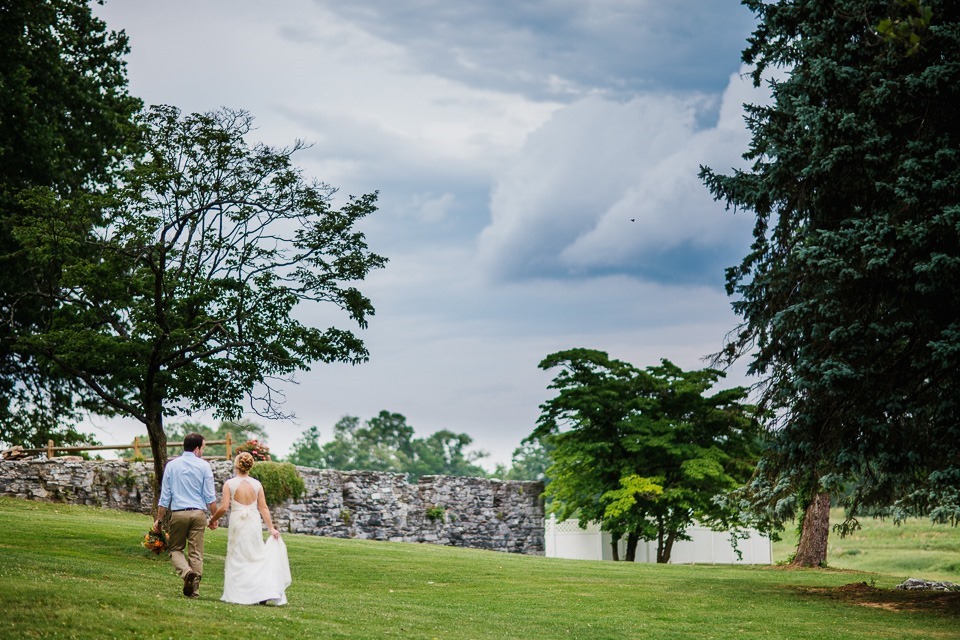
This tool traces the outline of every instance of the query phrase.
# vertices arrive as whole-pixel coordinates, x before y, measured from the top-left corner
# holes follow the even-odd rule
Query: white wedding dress
[[[265,602],[275,605],[286,605],[285,589],[292,583],[286,547],[282,539],[275,539],[271,536],[263,541],[262,520],[255,501],[247,506],[234,500],[234,495],[241,482],[249,482],[258,497],[263,487],[256,479],[248,477],[233,477],[224,484],[230,489],[231,504],[228,526],[228,539],[224,577],[224,589],[221,601],[247,605]]]

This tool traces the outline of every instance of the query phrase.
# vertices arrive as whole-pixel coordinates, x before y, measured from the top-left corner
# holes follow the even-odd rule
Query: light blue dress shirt
[[[159,505],[173,511],[188,509],[206,510],[208,505],[216,501],[213,473],[209,463],[196,456],[194,452],[185,452],[178,457],[168,462],[164,470]]]

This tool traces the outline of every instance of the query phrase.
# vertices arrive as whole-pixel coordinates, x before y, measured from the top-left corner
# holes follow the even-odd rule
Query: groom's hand
[[[211,518],[208,522],[208,527],[212,530],[214,530],[218,528],[218,523],[212,519]]]

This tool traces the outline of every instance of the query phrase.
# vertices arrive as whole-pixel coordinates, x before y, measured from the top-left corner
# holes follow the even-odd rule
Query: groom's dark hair
[[[205,438],[201,434],[195,433],[191,433],[186,435],[183,442],[184,451],[192,452],[203,445]]]

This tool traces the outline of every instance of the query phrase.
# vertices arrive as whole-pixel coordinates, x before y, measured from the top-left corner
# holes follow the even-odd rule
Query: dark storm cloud
[[[319,4],[378,37],[401,46],[420,69],[474,86],[523,94],[532,99],[568,100],[594,92],[622,98],[649,91],[722,91],[728,73],[735,67],[754,20],[749,12],[733,0],[668,0],[597,0],[452,2],[445,0],[338,2],[331,0],[315,0]]]

